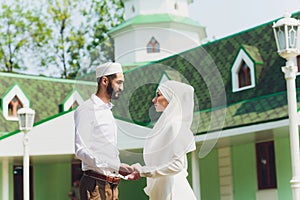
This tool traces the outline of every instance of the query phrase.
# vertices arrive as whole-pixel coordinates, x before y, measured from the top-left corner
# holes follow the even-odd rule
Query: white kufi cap
[[[118,73],[122,72],[120,73],[124,72],[122,71],[122,67],[120,63],[107,62],[107,63],[102,64],[96,68],[96,78],[99,78],[100,77],[109,75]]]

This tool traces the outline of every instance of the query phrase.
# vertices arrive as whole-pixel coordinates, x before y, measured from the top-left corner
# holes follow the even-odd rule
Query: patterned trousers
[[[112,184],[106,181],[98,179],[83,175],[80,181],[80,200],[118,200],[118,185],[116,184]]]

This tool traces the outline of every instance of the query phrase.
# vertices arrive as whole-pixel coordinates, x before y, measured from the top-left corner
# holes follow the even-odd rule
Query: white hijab
[[[181,157],[185,154],[194,150],[195,150],[195,140],[192,131],[190,130],[193,118],[194,100],[194,90],[192,86],[176,81],[166,81],[159,86],[158,88],[169,103],[153,128],[150,135],[145,143],[144,152],[144,158],[146,166],[157,167],[161,167],[176,159]]]

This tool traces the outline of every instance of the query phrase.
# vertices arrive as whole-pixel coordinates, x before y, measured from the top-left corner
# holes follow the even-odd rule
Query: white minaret
[[[109,33],[114,40],[115,50],[115,60],[125,65],[134,65],[161,59],[186,50],[199,46],[206,37],[206,33],[205,28],[196,21],[189,18],[188,4],[192,1],[188,0],[123,0],[125,7],[125,22],[112,29]]]

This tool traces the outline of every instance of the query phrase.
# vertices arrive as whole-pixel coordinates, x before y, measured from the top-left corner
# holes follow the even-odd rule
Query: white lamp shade
[[[299,28],[300,24],[299,20],[297,20],[293,18],[291,18],[289,14],[285,14],[285,18],[281,19],[275,23],[273,25],[274,34],[276,42],[279,55],[287,59],[297,56],[300,52],[299,50],[300,46],[300,32]]]
[[[19,129],[26,132],[31,130],[33,126],[35,114],[35,111],[27,107],[26,107],[19,109],[17,113],[18,114],[19,122]]]

